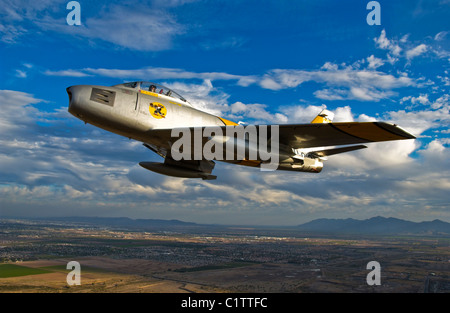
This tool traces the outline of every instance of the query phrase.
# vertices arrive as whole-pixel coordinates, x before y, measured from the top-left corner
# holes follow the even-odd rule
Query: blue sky
[[[381,25],[367,25],[367,1],[198,1],[194,0],[150,1],[81,1],[81,26],[69,26],[66,21],[68,1],[56,0],[30,1],[0,1],[0,168],[0,216],[10,217],[45,216],[126,216],[132,218],[161,218],[209,223],[294,225],[318,218],[368,218],[379,215],[416,221],[440,219],[450,222],[450,163],[447,157],[449,148],[450,1],[379,1],[381,9]],[[335,112],[335,121],[367,121],[380,120],[396,123],[417,136],[416,140],[371,144],[368,149],[331,157],[321,174],[275,172],[266,174],[255,169],[218,163],[214,172],[219,177],[217,181],[188,180],[162,176],[139,167],[138,162],[160,160],[140,144],[85,124],[68,113],[66,87],[78,84],[110,85],[137,80],[150,80],[172,87],[195,106],[231,120],[252,123],[308,123],[323,107]]]

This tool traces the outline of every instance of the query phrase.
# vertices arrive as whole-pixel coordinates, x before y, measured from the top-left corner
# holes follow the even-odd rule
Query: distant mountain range
[[[412,222],[390,217],[391,218],[387,218],[379,216],[364,220],[358,220],[350,218],[346,219],[317,219],[307,223],[299,225],[296,229],[307,232],[330,233],[355,234],[373,234],[382,235],[405,234],[412,234],[416,235],[423,234],[432,234],[436,235],[443,234],[450,234],[450,224],[437,219],[432,221],[424,222]]]
[[[350,218],[344,219],[318,219],[296,226],[289,227],[265,226],[251,226],[251,228],[262,232],[272,229],[279,229],[281,228],[286,230],[320,234],[355,234],[378,235],[450,235],[450,223],[444,222],[440,220],[436,220],[425,222],[412,222],[391,217],[387,218],[379,216],[363,220],[358,220]],[[59,217],[57,218],[42,218],[38,220],[89,225],[124,228],[139,230],[168,230],[185,231],[202,229],[217,230],[222,230],[235,226],[231,225],[223,225],[201,224],[176,220],[146,219],[132,219],[124,217]]]

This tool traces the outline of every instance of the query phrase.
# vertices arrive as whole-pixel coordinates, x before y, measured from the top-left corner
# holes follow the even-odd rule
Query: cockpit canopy
[[[140,82],[132,82],[116,85],[114,86],[117,87],[124,87],[131,88],[139,90],[152,92],[157,94],[162,95],[169,97],[171,97],[186,103],[187,104],[189,104],[186,99],[185,99],[180,95],[167,87],[151,82],[142,81]]]

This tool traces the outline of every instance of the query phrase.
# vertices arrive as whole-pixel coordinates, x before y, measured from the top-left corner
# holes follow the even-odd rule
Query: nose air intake
[[[71,87],[67,87],[69,88],[66,88],[67,94],[68,92],[69,100],[69,106],[71,105],[72,99],[72,94]]]
[[[67,88],[66,89],[69,99],[69,104],[68,109],[69,113],[70,113],[75,116],[79,118],[81,118],[81,116],[74,111],[76,111],[74,101],[74,94],[72,86],[71,86]]]

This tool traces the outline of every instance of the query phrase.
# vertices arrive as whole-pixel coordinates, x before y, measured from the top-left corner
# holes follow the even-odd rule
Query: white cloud
[[[187,83],[175,82],[171,83],[171,82],[161,83],[163,84],[179,93],[184,97],[195,107],[199,109],[212,114],[221,116],[222,115],[229,110],[228,101],[229,95],[222,91],[218,90],[213,86],[211,80],[205,79],[202,84],[191,84]]]
[[[148,51],[158,51],[167,49],[172,46],[172,41],[175,36],[183,33],[184,29],[169,15],[161,11],[154,8],[147,8],[144,6],[137,10],[123,6],[111,5],[106,12],[103,12],[100,17],[96,17],[88,18],[85,23],[86,28],[81,28],[79,34],[84,37],[106,41],[117,45],[135,50]]]
[[[435,35],[433,40],[429,37],[425,38],[425,42],[410,41],[409,34],[404,35],[400,40],[392,38],[388,39],[386,35],[386,31],[382,30],[380,36],[374,39],[377,48],[388,51],[385,61],[381,60],[383,62],[387,62],[393,65],[400,60],[405,60],[405,66],[407,67],[411,65],[411,60],[420,56],[425,56],[427,52],[431,52],[440,59],[446,59],[450,62],[450,53],[446,47],[445,40],[448,35],[449,31],[441,31]]]
[[[24,71],[20,70],[16,70],[16,74],[15,76],[19,78],[25,78],[27,77],[27,73]]]
[[[26,127],[31,125],[33,121],[33,115],[37,115],[38,110],[31,105],[35,104],[43,101],[35,98],[31,95],[26,93],[9,90],[0,90],[0,106],[2,114],[0,114],[0,128],[3,138],[8,135],[10,131],[22,131]]]
[[[384,61],[382,59],[378,58],[377,58],[373,55],[372,55],[366,59],[369,63],[368,68],[371,69],[375,69],[379,67],[384,65]]]
[[[51,76],[74,77],[84,77],[91,76],[91,75],[85,72],[76,70],[72,70],[68,69],[68,70],[55,71],[47,70],[43,72],[44,75]]]
[[[430,102],[428,98],[428,97],[427,93],[426,95],[420,95],[420,96],[415,98],[414,96],[411,100],[411,101],[414,105],[416,103],[420,103],[424,105],[429,104]]]
[[[286,106],[279,108],[282,114],[287,117],[287,123],[297,124],[302,123],[310,123],[322,110],[326,109],[332,111],[334,114],[333,122],[350,122],[354,121],[354,119],[350,106],[340,107],[335,108],[337,109],[332,110],[328,108],[324,105],[316,106],[312,105],[302,106],[296,105],[298,106]]]
[[[407,112],[403,110],[391,112],[387,112],[386,115],[393,123],[400,125],[404,128],[409,131],[416,136],[420,135],[429,129],[437,128],[442,127],[450,127],[450,106],[447,101],[440,106],[436,109],[429,109]]]
[[[236,102],[230,105],[230,109],[231,109],[228,115],[231,118],[239,121],[252,120],[252,124],[262,124],[271,123],[280,124],[285,123],[289,120],[286,115],[279,113],[273,113],[267,110],[266,111],[267,105],[259,104],[245,104],[241,102]]]
[[[235,80],[239,86],[247,86],[256,82],[257,78],[256,76],[248,76],[236,75],[220,72],[202,72],[198,73],[176,68],[145,67],[138,69],[118,69],[96,68],[87,68],[75,70],[71,69],[54,71],[50,70],[44,71],[44,74],[50,76],[62,76],[73,77],[96,76],[111,77],[121,79],[134,79],[151,80],[155,79],[159,80],[170,79],[176,79],[180,80],[185,79],[198,79],[207,81],[220,80]]]
[[[68,114],[66,107],[49,110],[43,101],[28,93],[2,90],[0,94],[0,132],[0,207],[11,212],[16,208],[51,208],[48,214],[73,212],[80,214],[128,215],[137,217],[174,218],[205,222],[233,222],[250,223],[254,222],[277,223],[296,222],[313,214],[359,214],[364,216],[383,213],[410,216],[424,216],[423,208],[448,203],[449,174],[448,149],[449,139],[404,141],[370,144],[368,149],[330,157],[321,174],[286,172],[262,173],[257,169],[217,163],[214,174],[218,175],[218,181],[187,180],[162,176],[142,169],[137,163],[151,158],[160,159],[137,143],[84,124]],[[437,48],[448,36],[446,31],[436,34],[434,43],[411,42],[407,34],[400,39],[388,38],[384,29],[374,41],[378,49],[350,65],[339,62],[329,62],[306,69],[274,69],[251,75],[239,75],[222,72],[197,72],[180,68],[151,67],[131,68],[94,68],[91,64],[83,68],[43,70],[44,75],[63,77],[103,77],[127,80],[156,80],[178,91],[201,109],[218,115],[277,123],[308,123],[326,106],[316,99],[337,100],[378,101],[383,105],[391,104],[380,100],[396,98],[398,89],[407,87],[408,94],[401,94],[400,104],[414,104],[416,111],[398,110],[379,114],[385,119],[398,124],[416,135],[433,136],[448,133],[449,119],[448,73],[440,71],[433,89],[425,90],[427,78],[415,79],[410,68],[404,69],[408,75],[389,65],[399,61],[433,54],[448,59],[448,52]],[[176,38],[187,30],[177,17],[168,13],[168,8],[190,2],[182,0],[154,1],[151,9],[143,6],[136,10],[116,1],[98,9],[93,15],[83,15],[81,27],[67,27],[62,17],[67,1],[0,1],[9,4],[0,14],[0,41],[14,43],[30,36],[56,35],[56,39],[82,40],[84,45],[151,51],[159,51],[176,46]],[[229,85],[249,86],[278,91],[312,86],[315,99],[302,105],[276,107],[263,100],[252,102],[236,98]],[[348,104],[325,102],[335,114],[335,121],[375,121],[374,117],[364,114],[355,115]],[[222,45],[236,47],[245,40],[238,36],[228,36]],[[24,77],[30,68],[23,64],[14,74]],[[358,111],[371,112],[365,104]],[[262,93],[273,94],[278,93],[258,90]]]
[[[306,82],[315,82],[326,86],[312,93],[318,98],[325,100],[344,100],[349,99],[363,101],[378,101],[389,98],[396,94],[393,90],[399,88],[413,86],[417,83],[405,73],[400,73],[396,76],[375,70],[384,63],[381,59],[375,58],[373,55],[367,58],[368,68],[364,69],[359,66],[367,60],[356,62],[352,65],[338,65],[327,61],[319,70],[272,69],[263,75],[239,75],[220,72],[194,72],[176,68],[145,67],[138,69],[119,69],[93,68],[58,70],[45,70],[44,75],[55,76],[80,77],[93,75],[126,79],[160,80],[167,79],[199,79],[210,82],[217,80],[236,81],[237,85],[244,87],[256,84],[265,89],[278,90],[297,87]]]
[[[372,101],[376,99],[377,95],[376,93],[373,93],[373,95],[371,95],[372,91],[371,93],[368,89],[357,87],[352,87],[351,86],[350,91],[351,98],[356,99],[363,101]],[[376,97],[372,96],[375,95]],[[383,98],[383,97],[384,96],[380,97]]]
[[[330,70],[337,71],[338,69],[338,65],[331,62],[327,62],[320,68],[323,70]]]
[[[380,49],[389,50],[392,55],[395,56],[399,56],[402,50],[398,44],[393,40],[388,39],[386,36],[386,32],[383,28],[379,37],[374,39],[374,40],[376,44]]]
[[[352,115],[350,106],[347,106],[343,107],[338,107],[334,112],[334,117],[333,121],[338,122],[350,122],[354,121],[353,114]]]
[[[417,46],[416,47],[411,49],[406,52],[406,57],[409,59],[411,59],[420,55],[426,52],[428,49],[427,45],[423,44],[421,44]]]
[[[325,100],[337,100],[354,99],[362,101],[377,101],[388,98],[394,94],[393,89],[412,86],[416,83],[405,74],[397,77],[378,71],[359,69],[354,66],[347,66],[340,68],[335,64],[328,62],[319,70],[306,71],[302,70],[273,70],[264,76],[260,83],[263,88],[278,90],[288,88],[294,88],[307,81],[312,81],[324,84],[330,88],[315,91],[314,94],[317,98]]]
[[[276,82],[275,81],[275,80],[266,75],[266,76],[263,77],[259,83],[262,88],[273,90],[279,90],[284,88],[282,85]]]
[[[99,11],[94,15],[83,15],[88,9],[82,8],[81,26],[69,27],[66,22],[61,16],[66,16],[68,11],[65,10],[67,1],[61,0],[47,0],[31,2],[27,1],[17,1],[0,4],[7,10],[3,14],[3,22],[0,26],[1,38],[3,42],[14,43],[29,33],[36,34],[50,32],[54,32],[58,34],[69,35],[71,40],[79,38],[91,45],[97,45],[108,43],[124,48],[141,51],[161,51],[171,48],[175,37],[185,32],[185,28],[176,21],[173,16],[164,10],[179,5],[184,1],[173,1],[169,4],[161,5],[142,5],[136,10],[136,4],[131,5],[111,3],[105,7],[92,3],[90,9]],[[27,25],[28,29],[20,25]]]
[[[330,157],[321,174],[281,172],[264,173],[256,169],[225,164],[218,162],[214,172],[218,177],[217,181],[204,181],[172,178],[146,171],[136,164],[152,156],[137,142],[130,141],[83,124],[58,112],[53,115],[56,119],[63,119],[66,126],[72,122],[77,125],[66,138],[54,134],[51,127],[45,130],[37,128],[36,121],[45,117],[46,113],[38,110],[40,100],[28,94],[15,91],[0,91],[0,100],[5,116],[0,125],[7,135],[0,140],[0,191],[2,207],[8,208],[5,214],[14,215],[15,211],[31,205],[41,208],[40,214],[84,214],[107,215],[122,214],[125,207],[129,216],[143,217],[151,213],[154,218],[170,218],[174,216],[188,221],[234,223],[238,220],[244,223],[283,224],[290,220],[298,222],[298,214],[318,215],[327,214],[357,214],[365,204],[364,214],[375,214],[381,209],[388,214],[402,214],[401,203],[406,198],[419,203],[415,208],[408,207],[411,216],[420,216],[420,207],[423,203],[417,199],[426,195],[434,197],[427,204],[433,206],[435,202],[446,201],[446,192],[442,187],[449,183],[447,170],[435,171],[436,167],[445,163],[447,151],[442,141],[431,142],[420,154],[421,160],[412,159],[411,153],[417,149],[418,142],[413,140],[372,144],[368,149]],[[269,113],[265,105],[236,102],[219,110],[232,114],[248,114],[275,120],[277,114],[291,122],[308,122],[326,106],[281,106],[275,114]],[[441,116],[448,107],[443,99],[439,112],[390,112],[389,117],[417,127],[425,123],[426,127],[434,127],[429,121]],[[202,85],[191,85],[178,83],[178,87],[192,90],[203,97],[206,102],[214,100],[212,82],[205,81]],[[334,108],[335,121],[355,121],[350,106]],[[423,183],[430,171],[434,173],[432,185]],[[18,105],[25,109],[21,115],[16,115],[13,109]],[[359,115],[358,120],[374,120],[368,115]],[[21,122],[18,128],[9,128],[17,121]],[[211,203],[216,203],[217,207],[211,208]]]
[[[60,7],[64,0],[50,0],[34,1],[32,2],[24,0],[11,1],[7,0],[0,1],[0,6],[2,10],[0,13],[0,18],[1,22],[0,27],[0,40],[8,44],[13,44],[18,42],[22,37],[26,36],[32,32],[27,25],[27,22],[33,22],[40,19],[43,15],[47,15],[47,12],[53,11],[57,8]]]
[[[434,40],[439,41],[441,41],[445,39],[445,38],[449,33],[449,31],[442,31],[438,33],[437,33],[434,38]]]
[[[18,39],[22,36],[27,33],[26,29],[25,29],[19,25],[10,25],[0,24],[0,40],[5,43],[10,44],[16,43]]]
[[[450,96],[449,94],[445,94],[437,99],[431,104],[431,108],[434,109],[440,109],[446,107],[448,108],[450,105]]]
[[[406,102],[410,102],[414,105],[420,104],[425,105],[430,105],[431,103],[429,99],[429,95],[427,94],[422,94],[416,97],[410,96],[406,96],[401,99],[400,98],[400,103],[402,104]]]
[[[284,106],[280,108],[281,113],[288,118],[287,123],[297,124],[298,123],[310,123],[317,115],[321,111],[327,107],[325,105],[317,106],[312,105],[304,106],[297,105],[295,106]]]

